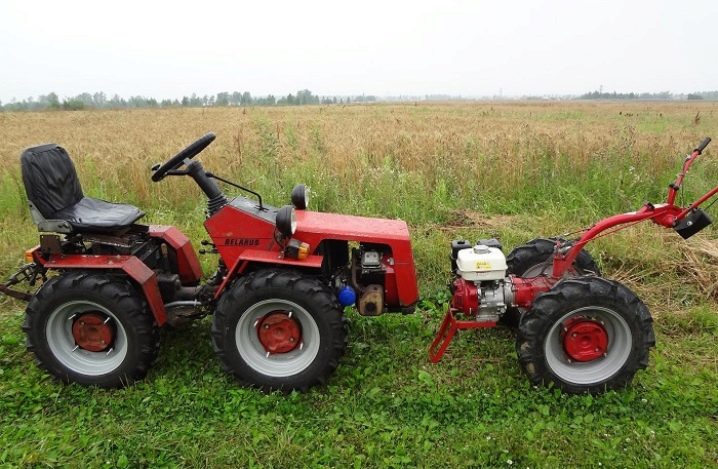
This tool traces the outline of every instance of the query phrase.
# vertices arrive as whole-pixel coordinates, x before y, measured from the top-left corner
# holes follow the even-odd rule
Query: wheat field
[[[135,204],[146,212],[146,222],[178,225],[197,245],[203,237],[203,196],[190,180],[171,178],[152,184],[149,169],[210,130],[219,138],[199,156],[206,169],[259,191],[273,206],[287,203],[292,185],[303,181],[313,189],[312,209],[402,219],[410,224],[423,301],[415,316],[368,319],[351,315],[350,350],[330,385],[301,396],[266,395],[240,388],[222,373],[208,348],[207,321],[164,335],[160,362],[145,381],[132,389],[112,392],[54,384],[37,368],[22,346],[22,304],[0,296],[0,447],[0,463],[12,465],[45,464],[140,466],[155,464],[173,466],[414,466],[475,465],[532,467],[578,466],[702,466],[718,464],[718,341],[718,245],[713,227],[687,241],[647,223],[588,245],[606,275],[624,282],[644,299],[654,315],[659,344],[650,365],[629,390],[595,398],[562,396],[553,391],[530,388],[517,367],[510,332],[497,330],[462,336],[441,365],[428,365],[425,351],[446,302],[449,241],[456,238],[500,237],[508,249],[527,240],[577,230],[613,213],[637,209],[646,201],[660,203],[684,156],[705,136],[718,137],[718,102],[532,102],[422,103],[325,106],[0,113],[0,276],[21,264],[23,251],[37,243],[37,232],[28,215],[18,159],[24,147],[51,141],[63,145],[73,158],[87,195]],[[682,191],[688,200],[718,184],[718,147],[708,147]],[[204,255],[203,265],[207,274],[217,259]]]

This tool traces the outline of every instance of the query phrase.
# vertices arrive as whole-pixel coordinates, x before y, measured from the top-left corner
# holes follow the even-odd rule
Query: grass
[[[315,209],[404,219],[410,224],[424,302],[415,315],[362,318],[350,312],[350,350],[329,385],[304,394],[264,394],[239,387],[221,372],[208,344],[209,319],[163,334],[159,361],[145,381],[131,388],[113,391],[58,385],[34,366],[22,343],[22,304],[0,297],[0,464],[10,466],[240,466],[431,467],[464,466],[526,467],[705,466],[718,465],[718,320],[716,315],[718,250],[712,228],[686,242],[647,224],[598,241],[590,249],[607,275],[625,282],[644,299],[653,313],[658,340],[649,369],[638,374],[630,389],[598,396],[569,396],[529,386],[517,366],[511,332],[501,329],[462,334],[439,365],[428,364],[425,351],[444,309],[448,242],[453,238],[499,236],[508,248],[534,237],[570,231],[614,212],[634,209],[645,200],[660,201],[684,154],[705,135],[718,135],[718,106],[710,103],[515,103],[433,105],[391,105],[332,107],[25,113],[0,113],[0,272],[10,272],[21,260],[21,252],[38,240],[25,206],[17,156],[26,145],[57,140],[73,155],[87,194],[133,203],[148,211],[147,221],[179,225],[196,243],[203,238],[201,195],[191,183],[177,178],[151,185],[147,169],[210,129],[220,137],[201,157],[207,167],[260,190],[271,204],[284,203],[294,182],[306,182],[313,188]],[[687,197],[715,185],[718,165],[708,150],[687,181]],[[215,259],[205,255],[203,265],[208,273]]]

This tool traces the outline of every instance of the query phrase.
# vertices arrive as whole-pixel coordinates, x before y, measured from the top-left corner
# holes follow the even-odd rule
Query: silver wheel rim
[[[115,314],[106,308],[94,302],[81,300],[65,303],[54,310],[50,315],[46,324],[46,338],[49,349],[55,358],[65,367],[75,373],[87,376],[100,376],[110,373],[120,367],[127,354],[127,335],[123,326]],[[99,312],[110,318],[115,327],[114,341],[109,349],[99,352],[94,352],[80,348],[77,344],[72,333],[73,320],[78,315],[90,312]]]
[[[525,278],[529,278],[538,277],[542,275],[547,274],[554,264],[550,258],[549,260],[545,262],[539,263],[528,268],[521,276],[521,277]]]
[[[566,314],[556,321],[545,338],[544,347],[546,362],[552,373],[565,382],[578,385],[589,385],[604,382],[616,375],[624,366],[631,354],[632,348],[632,332],[626,320],[616,312],[610,309],[596,306],[591,306],[574,310]],[[586,362],[572,361],[565,352],[561,335],[562,324],[572,316],[583,316],[601,322],[608,336],[608,347],[605,357]]]
[[[521,276],[524,278],[532,278],[551,274],[553,269],[553,261],[551,257],[547,261],[533,265],[526,270]],[[572,265],[566,272],[564,276],[573,277],[585,275],[586,273]],[[593,272],[586,272],[589,274],[593,274]]]
[[[238,322],[235,333],[236,346],[241,357],[253,370],[266,376],[282,378],[295,375],[303,371],[313,363],[318,354],[320,343],[320,336],[318,327],[314,319],[306,309],[291,301],[280,299],[268,299],[256,303],[243,313]],[[259,339],[256,327],[257,322],[269,314],[277,311],[286,311],[292,313],[292,317],[300,323],[302,336],[300,344],[293,350],[286,353],[268,354]]]

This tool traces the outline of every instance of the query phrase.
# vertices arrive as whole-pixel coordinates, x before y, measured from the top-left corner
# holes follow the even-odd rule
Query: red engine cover
[[[468,316],[473,316],[478,312],[479,306],[479,295],[477,286],[472,282],[467,281],[462,278],[457,278],[453,283],[453,295],[451,301],[451,307],[462,312]]]

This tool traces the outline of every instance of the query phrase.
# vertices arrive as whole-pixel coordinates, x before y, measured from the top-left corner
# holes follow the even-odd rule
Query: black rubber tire
[[[630,384],[637,370],[647,367],[649,359],[649,349],[655,345],[655,337],[652,325],[652,318],[647,307],[632,291],[618,282],[594,276],[569,278],[560,282],[551,290],[537,297],[532,308],[522,317],[516,341],[516,349],[520,365],[533,384],[554,385],[566,393],[587,393],[598,394],[610,389],[621,389]],[[599,382],[579,384],[562,379],[554,373],[546,359],[544,348],[547,336],[555,323],[568,313],[586,307],[597,307],[612,310],[625,320],[631,332],[631,342],[630,353],[619,369],[611,376]],[[608,354],[611,354],[612,339],[609,335]]]
[[[156,359],[159,351],[159,331],[145,301],[128,279],[118,275],[110,275],[103,273],[69,272],[48,280],[30,301],[27,307],[23,329],[26,335],[26,348],[34,354],[38,365],[62,382],[111,388],[128,386],[145,377],[149,369]],[[47,322],[53,312],[63,304],[81,299],[92,301],[110,310],[121,323],[126,333],[127,345],[127,355],[119,366],[109,373],[97,376],[82,374],[68,368],[59,361],[49,347],[46,335]]]
[[[508,273],[518,276],[522,276],[530,269],[548,261],[552,257],[557,239],[536,238],[523,245],[517,247],[509,253],[506,260],[508,268]],[[574,268],[578,275],[590,275],[601,276],[600,270],[591,255],[585,249],[581,251],[574,262]]]
[[[546,264],[551,260],[557,238],[538,238],[530,241],[523,245],[517,247],[510,252],[506,259],[508,269],[507,274],[515,275],[519,277],[523,277],[525,273],[536,269],[542,264]],[[590,275],[601,276],[601,272],[591,255],[586,250],[581,250],[574,263],[574,269],[573,273],[577,275]],[[522,312],[516,308],[509,307],[503,316],[502,314],[499,322],[504,325],[514,329],[518,327]]]
[[[278,270],[262,270],[252,272],[241,278],[222,296],[215,311],[211,334],[212,345],[225,371],[232,375],[243,385],[258,388],[266,392],[277,390],[288,392],[294,390],[303,392],[314,386],[324,384],[337,367],[340,359],[346,349],[347,330],[342,308],[328,287],[319,280],[294,271]],[[285,377],[275,377],[260,373],[247,364],[240,354],[235,337],[235,332],[241,316],[259,301],[276,298],[294,302],[306,310],[318,327],[320,344],[317,354],[312,363],[299,373]]]

